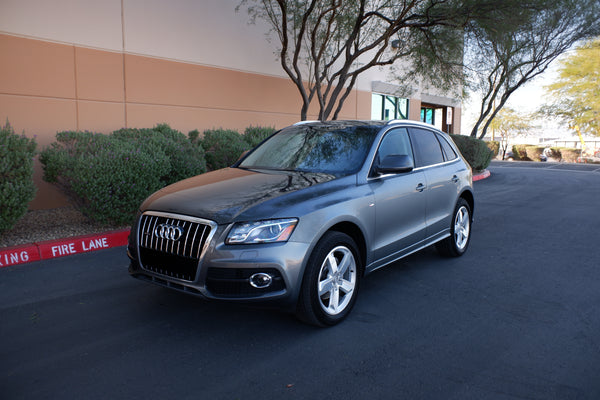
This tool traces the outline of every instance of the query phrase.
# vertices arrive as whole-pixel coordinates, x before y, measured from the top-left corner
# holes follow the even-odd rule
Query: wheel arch
[[[461,193],[460,198],[463,198],[468,204],[470,208],[471,216],[471,221],[473,218],[474,208],[475,202],[473,193],[469,190],[466,190]]]
[[[329,228],[328,231],[335,231],[343,233],[351,237],[354,241],[357,246],[359,251],[359,255],[361,259],[361,274],[364,275],[367,258],[367,248],[365,236],[359,226],[353,223],[348,221],[344,221],[336,224]]]

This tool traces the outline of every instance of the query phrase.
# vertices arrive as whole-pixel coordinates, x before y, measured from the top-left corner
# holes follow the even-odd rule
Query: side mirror
[[[376,171],[380,174],[388,174],[409,172],[414,169],[414,163],[411,157],[407,155],[388,155],[383,159],[377,167]]]

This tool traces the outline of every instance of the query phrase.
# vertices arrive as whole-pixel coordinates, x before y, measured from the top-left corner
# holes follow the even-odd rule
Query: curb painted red
[[[100,250],[127,245],[130,229],[95,234],[52,240],[0,249],[0,268],[37,261]]]
[[[483,172],[473,175],[473,179],[474,183],[476,181],[482,180],[487,178],[491,175],[490,171],[486,169]]]

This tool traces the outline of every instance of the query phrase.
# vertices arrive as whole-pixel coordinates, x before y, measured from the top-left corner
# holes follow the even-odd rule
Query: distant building
[[[266,41],[267,26],[248,25],[248,14],[234,11],[239,0],[178,0],[174,1],[92,0],[1,0],[0,5],[0,50],[3,60],[0,64],[0,120],[8,119],[18,133],[23,131],[29,136],[36,135],[39,146],[43,147],[52,142],[57,131],[84,130],[107,133],[123,127],[149,127],[164,122],[183,132],[219,127],[242,130],[249,125],[282,127],[298,121],[301,103],[296,89],[285,74],[275,56],[275,44]],[[460,133],[461,100],[417,89],[407,98],[397,97],[402,87],[391,81],[387,69],[372,69],[361,76],[352,95],[347,98],[340,119],[384,119],[405,118],[429,122],[448,132]],[[39,192],[30,208],[52,208],[66,203],[64,197],[49,185],[41,181],[41,169],[38,164],[36,175]],[[316,119],[318,109],[315,105],[309,112],[309,119]]]

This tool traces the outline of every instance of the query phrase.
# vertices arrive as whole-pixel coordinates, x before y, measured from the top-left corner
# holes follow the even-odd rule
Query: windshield
[[[286,128],[273,136],[250,154],[237,166],[241,168],[254,169],[289,170],[293,171],[323,173],[331,174],[339,177],[357,172],[363,164],[374,139],[381,127],[366,125],[324,125],[320,126],[299,125]]]

